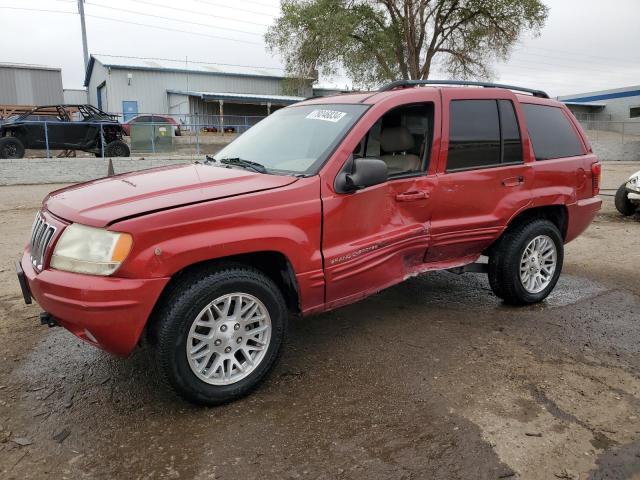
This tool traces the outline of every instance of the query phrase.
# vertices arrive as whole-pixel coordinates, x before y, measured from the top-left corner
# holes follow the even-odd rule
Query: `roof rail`
[[[382,92],[389,91],[398,88],[404,88],[425,85],[447,85],[470,86],[475,86],[487,88],[499,88],[532,94],[533,96],[543,98],[550,98],[548,94],[544,91],[508,85],[485,82],[456,80],[398,80],[385,85],[377,91]]]

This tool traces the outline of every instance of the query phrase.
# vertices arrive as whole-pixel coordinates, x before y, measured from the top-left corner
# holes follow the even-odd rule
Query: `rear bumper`
[[[44,270],[37,275],[29,259],[28,252],[25,252],[20,263],[28,285],[28,291],[42,308],[49,313],[64,327],[81,339],[115,355],[126,356],[135,348],[152,310],[169,278],[147,279],[132,279],[92,276],[52,270]]]
[[[602,202],[598,196],[590,198],[579,200],[575,203],[567,206],[568,212],[568,221],[567,232],[565,240],[566,243],[570,242],[584,232],[591,223],[601,208]]]

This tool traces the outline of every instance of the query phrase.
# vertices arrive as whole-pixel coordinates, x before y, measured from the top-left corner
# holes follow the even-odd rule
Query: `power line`
[[[552,67],[559,69],[581,72],[582,73],[587,73],[591,76],[609,77],[616,76],[620,77],[623,76],[636,76],[632,73],[613,73],[609,71],[594,69],[590,67],[581,68],[576,66],[549,63],[523,59],[521,63],[517,61],[511,61],[499,64],[496,66],[511,67],[539,71],[543,68]],[[534,67],[534,65],[541,65],[544,67]],[[548,72],[540,72],[544,73],[548,74]]]
[[[38,9],[21,7],[5,6],[0,6],[0,9],[16,10],[23,11],[38,12],[49,13],[66,14],[70,14],[77,15],[77,12],[62,11],[58,10]]]
[[[537,72],[532,73],[525,67],[517,67],[519,68],[511,69],[497,70],[498,75],[502,77],[509,76],[516,76],[526,78],[529,83],[533,80],[539,83],[553,82],[558,83],[563,83],[569,85],[575,85],[577,82],[570,79],[575,77],[575,75],[565,73],[557,76],[550,76],[548,72]],[[614,81],[620,83],[634,83],[621,78],[619,79],[603,76],[592,76],[591,79],[609,83],[610,85]]]
[[[147,57],[124,55],[117,55],[97,53],[93,55],[99,55],[107,57],[143,60],[153,60],[166,61],[180,63],[190,62],[205,65],[210,65],[227,66],[249,68],[254,68],[268,70],[277,70],[284,71],[284,69],[280,67],[273,67],[249,65],[233,64],[214,62],[210,62],[188,59],[163,58],[157,57]]]
[[[121,23],[150,28],[161,30],[187,34],[205,37],[218,39],[253,45],[258,45],[263,46],[263,43],[249,41],[227,37],[213,35],[197,32],[182,30],[168,27],[164,27],[142,23],[123,20],[91,14],[87,14],[86,17],[89,17],[119,23]]]
[[[218,8],[224,8],[242,12],[249,13],[256,15],[266,16],[272,18],[273,18],[277,15],[259,12],[252,10],[245,9],[239,8],[235,6],[231,7],[210,2],[206,0],[191,0],[195,2],[204,4]]]
[[[245,34],[258,36],[262,36],[264,34],[253,32],[249,32],[241,30],[215,26],[213,25],[195,22],[191,21],[181,20],[163,16],[156,15],[125,9],[107,6],[93,3],[89,2],[86,2],[87,5],[95,6],[106,9],[139,15],[142,15],[146,17],[156,18],[190,25],[195,25],[207,28],[210,28],[218,30],[225,30]]]
[[[243,0],[247,3],[250,3],[266,7],[271,8],[277,8],[277,7],[271,4],[267,4],[255,1],[256,0]]]
[[[188,9],[180,8],[180,11],[183,12],[190,13],[202,16],[206,16],[216,18],[242,23],[266,27],[270,26],[269,24],[249,21],[245,20],[238,19],[231,17],[222,16]],[[166,6],[144,0],[131,0],[132,2],[144,4],[157,7],[171,10],[175,12],[175,7]]]
[[[577,56],[569,57],[571,56],[556,56],[548,54],[537,53],[529,52],[528,49],[523,48],[514,49],[514,52],[524,52],[520,54],[529,56],[533,56],[546,59],[559,60],[563,62],[571,62],[575,64],[585,65],[586,64],[593,65],[594,61],[585,59],[577,58]],[[640,67],[640,62],[629,62],[629,60],[621,60],[609,59],[609,63],[611,63],[617,66],[622,62],[628,65],[639,65]],[[598,66],[607,66],[602,64],[606,62],[598,62]]]
[[[628,59],[623,59],[619,57],[603,56],[592,55],[575,52],[551,49],[539,47],[530,46],[526,46],[527,49],[532,49],[536,50],[553,52],[558,53],[564,53],[573,57],[578,56],[593,58],[599,59],[612,60],[616,60],[622,62],[628,62]]]
[[[527,59],[523,59],[520,61],[515,61],[511,60],[507,62],[499,63],[499,65],[510,67],[510,65],[517,66],[522,65],[522,68],[527,67],[534,70],[540,70],[540,68],[531,67],[534,65],[540,65],[546,67],[552,67],[559,69],[575,71],[585,73],[596,76],[604,76],[621,75],[620,73],[613,73],[610,71],[597,69],[587,66],[583,68],[573,65],[566,65],[555,63],[543,62]],[[627,73],[629,74],[622,73],[622,75],[633,75],[632,73]]]
[[[575,91],[577,82],[566,79],[565,80],[552,78],[548,76],[532,75],[528,73],[510,71],[512,72],[499,72],[497,77],[503,79],[512,78],[517,80],[508,83],[516,83],[531,84],[533,83],[541,85],[547,84],[562,85]],[[595,79],[602,82],[606,80],[599,79]]]

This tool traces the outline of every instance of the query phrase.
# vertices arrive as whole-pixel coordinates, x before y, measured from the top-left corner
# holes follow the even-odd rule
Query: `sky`
[[[263,34],[279,12],[279,0],[85,0],[89,53],[205,62],[283,68],[280,59],[265,49]],[[542,0],[550,9],[549,18],[539,37],[525,36],[515,45],[509,60],[494,64],[494,81],[545,90],[553,96],[640,85],[640,28],[640,0]],[[76,0],[0,0],[0,16],[3,33],[0,43],[0,62],[36,64],[62,68],[64,88],[82,87],[84,76],[80,23]],[[321,85],[344,87],[349,85],[348,78],[321,78]]]

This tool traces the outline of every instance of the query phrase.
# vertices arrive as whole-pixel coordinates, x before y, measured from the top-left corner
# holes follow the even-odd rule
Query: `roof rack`
[[[404,88],[425,85],[446,85],[469,86],[476,86],[486,88],[499,88],[532,94],[533,96],[543,98],[550,98],[548,94],[544,91],[508,85],[485,82],[452,80],[398,80],[385,85],[377,91],[382,92],[389,91],[398,88]]]

